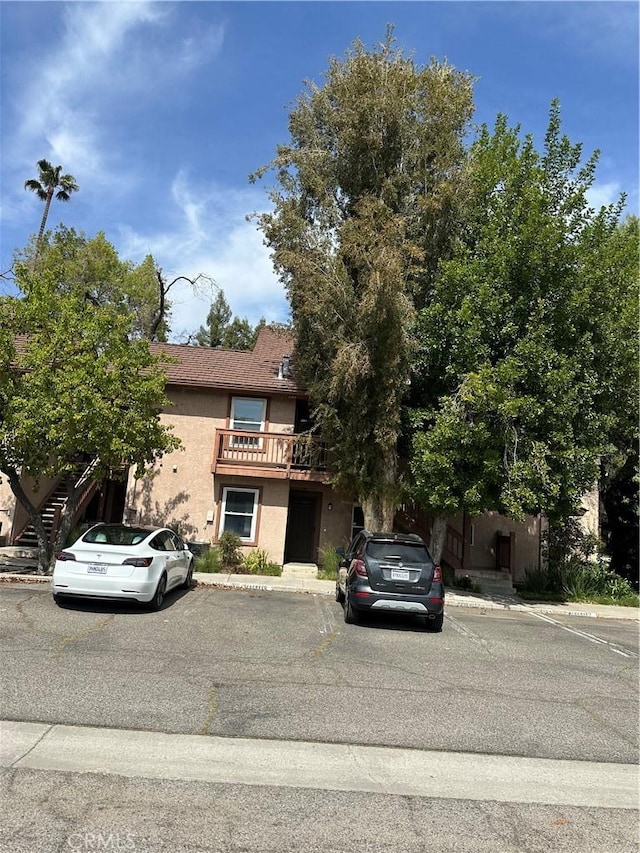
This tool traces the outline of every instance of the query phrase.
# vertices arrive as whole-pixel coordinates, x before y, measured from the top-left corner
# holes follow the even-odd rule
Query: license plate
[[[107,564],[90,564],[87,568],[87,573],[92,574],[107,574]]]
[[[408,581],[410,578],[410,572],[407,570],[395,569],[391,569],[391,579],[399,581]]]

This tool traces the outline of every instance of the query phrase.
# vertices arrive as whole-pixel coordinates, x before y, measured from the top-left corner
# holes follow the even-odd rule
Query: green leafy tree
[[[45,204],[37,239],[37,246],[40,247],[44,233],[51,203],[54,196],[57,200],[65,202],[69,200],[71,195],[80,190],[73,175],[69,174],[62,174],[62,165],[55,166],[45,159],[40,159],[37,164],[39,177],[25,181],[24,187],[37,195]]]
[[[219,347],[224,349],[241,350],[251,350],[254,346],[258,331],[265,323],[264,319],[261,319],[255,329],[246,318],[232,317],[232,311],[221,289],[212,304],[207,317],[206,326],[201,326],[195,337],[198,346]]]
[[[100,267],[102,277],[88,290],[85,275],[76,275],[75,238],[68,243],[70,253],[68,270],[62,257],[45,254],[37,269],[25,262],[16,262],[16,283],[22,295],[4,303],[0,324],[0,336],[11,342],[21,335],[24,344],[13,356],[10,370],[5,360],[0,367],[0,469],[4,472],[17,499],[25,508],[38,536],[40,571],[50,571],[56,551],[62,547],[69,532],[84,485],[78,478],[78,462],[83,458],[94,460],[90,476],[98,481],[111,472],[135,465],[138,477],[159,457],[179,447],[179,440],[160,422],[159,412],[167,402],[164,392],[165,376],[160,359],[150,355],[147,340],[132,338],[134,317],[124,298],[97,298],[98,288],[119,295],[127,274],[108,251]],[[39,512],[23,488],[23,476],[31,476],[36,484],[44,478],[62,477],[67,489],[67,497],[55,543],[49,543]]]
[[[639,567],[638,483],[639,462],[638,453],[639,435],[637,414],[639,349],[638,334],[638,266],[640,239],[638,217],[628,216],[613,232],[611,236],[591,258],[590,268],[592,280],[595,328],[594,356],[597,360],[599,409],[608,413],[610,447],[601,460],[600,494],[605,509],[606,549],[611,559],[611,568],[629,579],[637,588]]]
[[[390,530],[400,491],[398,458],[399,412],[412,373],[414,309],[420,307],[440,257],[448,253],[457,216],[459,173],[464,157],[463,139],[472,113],[472,78],[437,60],[421,68],[395,47],[391,29],[384,43],[370,53],[357,41],[343,60],[331,59],[323,87],[309,83],[289,116],[290,143],[278,147],[276,160],[253,175],[257,178],[273,169],[277,183],[270,194],[274,210],[258,219],[290,301],[294,330],[296,375],[307,385],[323,435],[329,441],[337,473],[336,484],[358,496],[364,509],[366,527]]]
[[[615,328],[616,305],[627,303],[632,290],[637,300],[637,279],[632,284],[613,251],[622,203],[594,212],[585,195],[594,182],[597,153],[583,163],[581,147],[561,134],[559,105],[553,102],[543,151],[538,153],[530,136],[522,140],[518,128],[509,128],[505,116],[498,117],[493,134],[484,126],[471,150],[467,175],[467,218],[453,257],[443,260],[431,293],[416,322],[419,345],[412,386],[412,407],[407,415],[412,448],[411,463],[416,497],[437,516],[434,526],[436,559],[442,546],[446,516],[462,510],[475,514],[494,509],[515,518],[543,511],[554,523],[567,518],[577,509],[581,495],[596,482],[599,459],[609,452],[616,394],[625,386],[636,387],[634,359],[621,340],[628,332]]]
[[[121,260],[115,248],[101,231],[90,239],[82,232],[61,225],[40,241],[39,248],[32,243],[18,255],[18,261],[33,265],[37,253],[39,258],[38,269],[53,276],[61,288],[84,290],[88,299],[100,304],[111,302],[130,312],[131,319],[130,335],[162,342],[167,340],[171,307],[167,295],[172,283],[167,283],[152,256],[148,255],[139,265]]]

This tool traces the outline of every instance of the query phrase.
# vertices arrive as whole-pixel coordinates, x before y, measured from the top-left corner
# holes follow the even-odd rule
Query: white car
[[[146,603],[151,609],[160,610],[167,591],[178,586],[188,589],[191,585],[193,569],[193,555],[177,534],[166,528],[153,528],[131,527],[121,524],[99,524],[92,527],[71,546],[57,554],[52,580],[53,599],[58,605],[65,596],[126,599]]]

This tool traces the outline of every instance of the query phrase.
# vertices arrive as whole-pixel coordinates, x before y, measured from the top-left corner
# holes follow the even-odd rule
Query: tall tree
[[[407,391],[412,362],[414,309],[420,306],[439,259],[448,252],[457,212],[459,174],[464,155],[463,140],[472,112],[472,77],[436,60],[421,68],[395,47],[391,28],[384,43],[370,52],[357,41],[342,60],[331,59],[323,87],[309,83],[289,116],[290,143],[278,147],[276,159],[253,176],[260,177],[273,168],[278,185],[270,193],[274,210],[258,219],[290,301],[295,334],[296,375],[307,385],[323,435],[328,439],[338,472],[335,482],[361,499],[368,528],[390,529],[399,494],[398,444],[400,405]]]
[[[266,323],[262,318],[254,329],[246,318],[232,317],[232,311],[221,289],[211,305],[206,322],[206,326],[201,326],[196,334],[196,342],[199,346],[218,347],[225,349],[242,350],[249,350],[253,348],[259,329]]]
[[[226,329],[232,317],[232,311],[221,289],[217,294],[215,299],[212,303],[206,319],[206,326],[201,326],[196,334],[196,341],[199,346],[216,347],[221,347],[223,343],[224,335]]]
[[[604,506],[605,548],[611,559],[611,568],[626,577],[638,588],[639,574],[639,527],[638,486],[640,469],[639,454],[639,427],[637,418],[639,349],[638,332],[638,261],[640,254],[640,237],[639,222],[637,216],[628,216],[613,232],[610,239],[602,244],[599,252],[591,254],[590,265],[592,275],[594,331],[596,335],[594,350],[598,373],[599,409],[609,415],[609,449],[601,458],[600,495]]]
[[[437,515],[436,558],[441,547],[445,516],[463,510],[473,514],[495,509],[518,519],[527,513],[544,512],[552,521],[564,519],[577,509],[582,494],[596,483],[599,459],[609,452],[616,392],[637,387],[637,363],[621,343],[628,330],[616,329],[616,305],[627,304],[632,291],[637,305],[637,276],[632,282],[612,248],[623,202],[596,212],[588,206],[586,193],[594,182],[597,153],[583,163],[581,147],[562,135],[559,105],[553,102],[543,152],[538,152],[530,135],[521,140],[519,128],[509,128],[506,117],[498,117],[493,134],[484,126],[471,150],[467,175],[467,219],[453,257],[443,260],[428,301],[418,316],[417,335],[420,343],[412,387],[413,408],[409,413],[415,495]]]
[[[98,481],[110,471],[133,465],[139,475],[163,454],[179,447],[179,442],[159,420],[159,411],[166,402],[164,392],[165,378],[161,360],[150,355],[147,341],[132,335],[135,321],[121,291],[128,271],[100,242],[105,254],[92,268],[101,270],[98,280],[78,273],[76,249],[86,259],[76,239],[68,239],[66,254],[62,242],[57,253],[44,252],[39,265],[16,261],[16,281],[21,297],[7,300],[0,315],[0,336],[12,341],[21,335],[26,343],[13,357],[12,365],[0,364],[0,465],[17,499],[25,508],[38,536],[40,570],[50,570],[54,553],[65,544],[84,485],[78,478],[79,457],[93,459],[91,478]],[[62,477],[68,496],[55,543],[50,543],[37,509],[23,488],[24,475],[31,476],[37,485],[44,478]]]
[[[55,167],[46,159],[40,159],[37,164],[39,177],[25,181],[24,187],[37,195],[45,204],[36,244],[39,249],[44,233],[51,203],[54,196],[58,200],[65,202],[69,200],[72,193],[77,192],[79,188],[73,175],[69,174],[61,174],[62,168],[61,164]]]

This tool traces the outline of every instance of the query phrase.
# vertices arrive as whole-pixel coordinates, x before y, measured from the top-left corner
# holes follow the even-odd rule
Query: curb
[[[636,608],[625,608],[612,605],[598,605],[598,610],[565,609],[561,603],[554,607],[534,603],[522,603],[516,600],[510,601],[496,601],[489,599],[471,599],[446,590],[446,606],[485,610],[500,610],[597,619],[608,618],[623,621],[640,621],[640,611]],[[238,589],[248,591],[299,593],[334,597],[334,585],[332,581],[305,579],[296,584],[286,583],[259,582],[236,579],[243,576],[225,576],[219,580],[207,575],[203,578],[201,573],[193,576],[197,586],[228,590]],[[49,584],[52,577],[39,575],[25,575],[13,572],[0,572],[0,583],[41,584]]]

